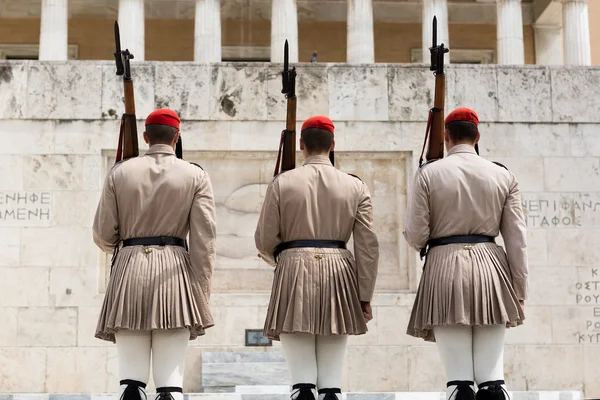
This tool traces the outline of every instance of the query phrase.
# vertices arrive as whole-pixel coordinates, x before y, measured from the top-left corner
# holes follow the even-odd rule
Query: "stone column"
[[[134,61],[145,61],[145,23],[144,0],[119,0],[118,21],[120,29],[121,45],[122,49],[128,49],[134,56]]]
[[[443,43],[446,48],[450,48],[449,41],[448,10],[447,0],[423,0],[423,18],[422,25],[423,29],[422,33],[423,63],[430,64],[430,53],[429,49],[433,43],[433,24],[433,17],[435,16],[437,20],[437,45]],[[445,53],[445,63],[449,63],[449,55]]]
[[[196,0],[195,31],[194,56],[194,62],[205,63],[221,62],[221,21],[220,0]]]
[[[535,52],[536,64],[541,65],[561,65],[564,63],[563,56],[563,46],[562,29],[560,26],[550,25],[544,25],[534,24]]]
[[[270,48],[271,58],[271,62],[280,63],[284,62],[284,44],[287,39],[289,47],[289,63],[298,63],[298,24],[296,0],[272,0],[271,27],[271,44]]]
[[[565,65],[591,65],[591,52],[588,7],[587,0],[562,0],[563,6],[564,52]]]
[[[372,0],[347,0],[348,11],[347,14],[347,63],[354,64],[371,64],[375,62],[374,55],[374,39],[373,16]]]
[[[68,0],[42,0],[39,52],[39,60],[67,60],[68,56]]]
[[[521,0],[497,0],[497,63],[500,65],[524,65],[524,59],[523,21],[522,15]]]

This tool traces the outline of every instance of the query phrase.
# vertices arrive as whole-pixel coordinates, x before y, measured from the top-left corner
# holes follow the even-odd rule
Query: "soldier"
[[[254,239],[260,256],[275,269],[272,291],[263,334],[272,339],[281,341],[292,379],[293,398],[300,400],[314,399],[317,387],[320,399],[337,400],[337,393],[341,393],[341,377],[348,336],[367,333],[367,323],[372,317],[371,302],[377,273],[379,252],[378,241],[373,229],[373,213],[369,188],[359,178],[342,172],[333,167],[329,157],[334,148],[334,125],[330,119],[317,115],[305,121],[301,129],[300,148],[305,158],[303,166],[278,175],[268,186]],[[353,234],[355,259],[345,246]]]
[[[517,178],[502,165],[478,157],[477,144],[480,137],[477,113],[464,107],[450,112],[445,121],[444,139],[448,157],[424,166],[416,172],[405,221],[406,228],[404,235],[408,243],[425,257],[425,266],[410,319],[407,334],[437,343],[447,374],[447,395],[449,399],[456,393],[456,400],[474,398],[474,382],[478,384],[477,399],[503,399],[506,388],[504,380],[503,355],[506,327],[521,325],[524,319],[524,304],[528,290],[528,272],[526,246],[526,229]],[[506,253],[494,240],[501,232],[506,248]]]
[[[106,253],[114,251],[112,270],[95,336],[100,339],[115,342],[118,350],[121,391],[123,400],[146,399],[145,388],[148,381],[151,355],[154,381],[159,399],[183,400],[183,371],[188,342],[205,333],[205,329],[214,325],[209,308],[211,277],[215,260],[215,206],[211,182],[207,173],[200,166],[179,159],[174,150],[179,140],[180,119],[175,112],[167,109],[153,111],[147,118],[144,139],[150,147],[144,156],[129,159],[114,166],[106,179],[93,225],[94,241]],[[190,244],[189,254],[185,239],[189,233]]]

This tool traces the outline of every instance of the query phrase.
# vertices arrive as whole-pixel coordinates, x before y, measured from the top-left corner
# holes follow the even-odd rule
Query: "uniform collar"
[[[473,146],[466,144],[460,144],[453,147],[448,152],[448,156],[455,154],[462,153],[468,153],[477,155],[477,154]]]
[[[332,166],[331,162],[328,156],[317,155],[315,156],[311,156],[307,157],[303,164],[303,165],[312,164],[316,164],[327,165]]]
[[[170,154],[175,155],[175,151],[174,150],[170,145],[161,144],[157,144],[152,146],[151,146],[145,154],[149,155],[156,154]]]

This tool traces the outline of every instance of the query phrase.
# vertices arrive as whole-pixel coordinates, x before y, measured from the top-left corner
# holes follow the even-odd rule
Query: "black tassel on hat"
[[[177,157],[177,158],[182,159],[182,143],[181,136],[179,136],[176,146],[175,152]]]

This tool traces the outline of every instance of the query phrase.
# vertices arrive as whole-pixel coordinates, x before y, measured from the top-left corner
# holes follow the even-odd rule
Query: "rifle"
[[[288,42],[286,39],[284,47],[284,66],[282,74],[282,92],[285,96],[287,100],[286,129],[281,134],[280,144],[274,174],[274,176],[282,172],[290,170],[295,168],[296,154],[296,104],[295,84],[296,72],[295,67],[289,70],[289,53]]]
[[[137,129],[135,110],[134,89],[132,80],[129,60],[135,57],[130,53],[128,49],[121,51],[119,24],[115,21],[114,29],[116,46],[116,51],[113,53],[115,57],[117,71],[116,74],[123,77],[125,112],[122,116],[120,128],[118,147],[115,163],[138,156],[139,152]]]
[[[434,71],[435,79],[435,86],[434,107],[430,109],[426,131],[425,140],[419,162],[419,169],[422,165],[423,159],[423,155],[428,138],[429,138],[429,144],[426,155],[426,160],[429,161],[443,158],[444,154],[444,141],[443,137],[444,127],[445,86],[444,59],[444,55],[449,52],[449,49],[444,47],[444,44],[437,45],[437,19],[434,15],[433,22],[433,46],[429,48],[431,55],[431,60],[430,71]]]

